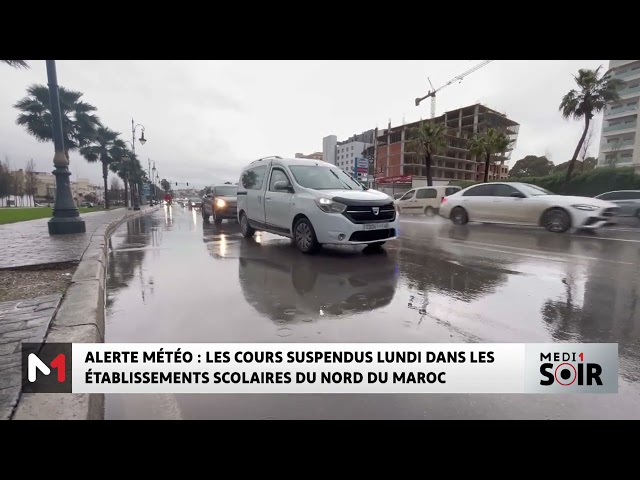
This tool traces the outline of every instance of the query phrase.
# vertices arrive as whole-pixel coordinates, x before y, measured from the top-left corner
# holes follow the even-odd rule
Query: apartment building
[[[493,110],[481,104],[477,104],[446,112],[432,121],[448,126],[446,138],[448,147],[442,154],[433,156],[432,175],[434,181],[445,181],[460,180],[479,181],[484,178],[485,157],[477,157],[468,150],[468,139],[478,133],[486,132],[489,127],[503,130],[511,139],[513,149],[519,130],[519,124],[507,118],[505,114]],[[378,131],[375,144],[375,183],[385,183],[389,178],[426,177],[426,170],[422,158],[410,149],[410,131],[423,123],[419,121],[394,127],[389,123],[388,128]],[[510,159],[510,151],[499,153],[493,156],[489,172],[489,180],[503,180],[508,178],[508,166],[504,164]]]
[[[323,140],[323,159],[337,166],[350,175],[355,176],[358,172],[358,160],[364,157],[365,150],[373,145],[375,141],[375,130],[372,129],[360,134],[354,135],[343,141],[338,142],[335,135],[326,136]]]
[[[609,67],[613,73],[613,77],[621,80],[625,83],[619,91],[620,100],[607,105],[604,110],[603,116],[601,140],[598,161],[598,167],[606,166],[633,167],[640,174],[640,127],[638,123],[638,112],[640,96],[640,60],[610,60]]]

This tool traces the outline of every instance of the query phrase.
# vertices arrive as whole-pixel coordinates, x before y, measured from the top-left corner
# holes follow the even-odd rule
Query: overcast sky
[[[426,61],[109,61],[57,61],[58,84],[84,93],[84,100],[96,106],[104,124],[121,133],[124,140],[131,140],[131,118],[145,126],[147,142],[144,146],[136,143],[136,151],[147,167],[147,157],[154,161],[161,177],[198,186],[227,181],[236,182],[243,164],[268,155],[293,156],[296,152],[309,153],[322,150],[322,137],[333,134],[340,140],[375,127],[385,128],[390,118],[393,126],[429,117],[430,103],[426,101],[416,108],[413,100],[429,91],[428,76],[436,88],[482,61],[476,60]],[[521,125],[517,144],[512,156],[512,162],[528,154],[545,155],[556,164],[570,159],[582,130],[581,122],[563,120],[557,109],[562,96],[575,85],[572,75],[580,68],[608,67],[608,60],[534,61],[496,60],[438,93],[436,114],[478,102],[503,113]],[[23,168],[30,158],[34,158],[38,170],[52,171],[53,147],[51,143],[39,143],[15,123],[17,112],[12,105],[24,96],[27,86],[34,83],[47,84],[45,61],[29,61],[31,70],[19,70],[0,64],[0,156],[9,158],[14,168]],[[72,153],[70,166],[73,176],[100,182],[100,166],[89,164],[76,153]],[[598,116],[590,154],[597,155],[601,120]]]

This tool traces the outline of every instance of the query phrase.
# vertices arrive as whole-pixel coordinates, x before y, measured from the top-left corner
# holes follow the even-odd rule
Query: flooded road
[[[326,248],[313,257],[300,254],[287,239],[268,234],[258,234],[254,240],[245,240],[235,222],[204,226],[199,212],[172,206],[125,223],[114,233],[109,266],[106,337],[108,342],[619,342],[621,384],[617,395],[227,395],[106,395],[106,419],[393,419],[640,418],[640,230],[623,226],[592,235],[571,234],[559,235],[533,228],[480,225],[454,226],[441,218],[403,217],[399,241],[388,243],[381,254],[348,247]]]

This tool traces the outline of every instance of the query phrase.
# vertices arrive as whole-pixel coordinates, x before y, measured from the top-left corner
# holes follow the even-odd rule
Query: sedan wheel
[[[543,223],[546,229],[551,232],[556,233],[562,233],[566,231],[570,228],[571,222],[570,218],[567,212],[561,209],[552,209],[545,214]]]
[[[451,219],[454,224],[459,225],[463,225],[467,223],[468,223],[468,216],[464,208],[460,207],[455,207],[451,213]]]

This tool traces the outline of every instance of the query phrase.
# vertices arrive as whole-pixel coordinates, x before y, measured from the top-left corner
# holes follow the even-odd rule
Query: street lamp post
[[[141,127],[142,133],[141,131],[141,136],[139,140],[142,146],[147,142],[144,136],[145,128],[141,123],[136,125],[133,117],[131,121],[132,127],[132,152],[135,158],[135,134],[137,127]],[[134,205],[133,210],[140,210],[140,195],[138,191],[137,184],[136,182],[136,193],[134,201]]]
[[[153,163],[153,167],[150,172],[151,173],[150,177],[150,181],[153,186],[153,190],[152,197],[155,200],[157,200],[156,186],[155,182],[156,178],[156,171],[155,160]]]
[[[52,173],[56,176],[56,192],[52,218],[48,221],[48,230],[50,235],[63,234],[86,233],[85,221],[80,218],[79,211],[73,200],[70,185],[69,161],[65,153],[57,80],[57,76],[55,60],[46,60],[46,66],[50,96],[54,146],[55,152],[53,161],[55,169]]]

